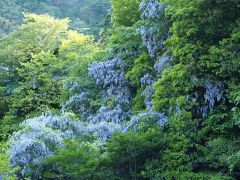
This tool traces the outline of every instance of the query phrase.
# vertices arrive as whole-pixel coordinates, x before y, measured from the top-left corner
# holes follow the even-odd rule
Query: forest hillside
[[[0,43],[0,180],[30,179],[35,180],[47,179],[74,180],[229,180],[240,179],[240,0],[112,0],[108,2],[101,0],[36,0],[32,1],[12,0],[2,0],[0,4],[0,27],[2,36]]]
[[[105,24],[105,20],[106,16],[109,16],[110,10],[110,4],[108,0],[0,0],[0,37],[2,37],[17,29],[23,21],[24,15],[23,13],[35,13],[40,15],[43,14],[48,14],[56,18],[68,18],[72,21],[69,24],[71,29],[73,29],[81,33],[90,34],[97,36],[101,28],[103,28]]]

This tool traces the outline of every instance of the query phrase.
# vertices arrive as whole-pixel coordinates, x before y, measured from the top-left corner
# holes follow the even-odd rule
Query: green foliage
[[[161,149],[165,148],[165,143],[166,143],[164,134],[158,129],[150,129],[144,133],[135,133],[131,132],[124,134],[120,133],[116,133],[110,140],[107,144],[107,152],[103,155],[106,156],[105,165],[107,169],[110,169],[113,174],[115,179],[140,179],[144,173],[145,169],[144,164],[153,159],[160,157]]]
[[[111,0],[112,8],[112,20],[116,26],[131,26],[135,23],[140,19],[140,13],[138,9],[140,2],[140,0]]]
[[[207,1],[192,1],[185,0],[181,1],[167,1],[169,5],[166,12],[172,21],[172,26],[170,30],[173,35],[166,41],[166,45],[171,48],[174,56],[178,61],[173,67],[164,71],[162,76],[154,86],[155,92],[153,102],[154,106],[157,110],[169,113],[169,108],[172,108],[175,116],[178,114],[174,107],[180,107],[181,115],[186,112],[191,115],[187,118],[181,119],[174,117],[173,126],[178,129],[172,131],[168,131],[168,134],[173,133],[168,141],[170,146],[179,144],[170,140],[174,137],[182,137],[177,133],[185,132],[183,138],[178,140],[182,144],[180,152],[178,149],[175,157],[173,148],[166,155],[169,159],[164,160],[164,162],[174,162],[168,166],[179,170],[180,174],[169,169],[161,174],[169,173],[168,178],[176,177],[189,178],[192,176],[182,176],[182,172],[204,172],[209,175],[212,179],[228,179],[229,173],[227,160],[237,146],[235,137],[239,128],[234,123],[237,119],[238,108],[234,107],[235,120],[232,119],[231,107],[235,106],[233,103],[237,97],[238,92],[236,84],[238,73],[235,68],[239,67],[237,62],[232,63],[240,57],[234,48],[238,43],[234,37],[238,38],[238,34],[235,27],[239,16],[239,7],[236,2],[224,1],[213,2]],[[199,118],[194,111],[194,107],[204,105],[205,91],[204,83],[208,78],[216,82],[222,82],[225,84],[226,92],[225,100],[215,108],[214,112],[210,113],[209,117],[204,120],[198,120]],[[223,137],[230,137],[234,138],[234,142],[230,146],[226,146],[226,141]],[[199,93],[198,101],[191,102],[187,98],[194,96],[194,92]],[[210,151],[205,151],[204,143],[209,143]],[[210,175],[214,172],[221,172],[227,176],[215,175]],[[224,6],[233,9],[230,11],[226,10]],[[185,163],[181,158],[192,163]],[[223,138],[216,139],[219,135]],[[234,177],[239,177],[235,173]],[[191,147],[187,146],[191,143]],[[173,159],[178,157],[180,159]]]
[[[133,67],[126,75],[126,77],[130,79],[133,84],[138,87],[142,86],[141,85],[140,79],[147,73],[151,73],[151,72],[153,69],[153,62],[147,54],[143,54],[137,58],[134,62],[134,66]]]
[[[26,115],[27,114],[39,112],[48,110],[48,108],[59,109],[59,103],[60,89],[62,85],[60,80],[63,75],[61,71],[61,67],[59,67],[60,61],[54,55],[46,53],[41,53],[33,56],[30,62],[21,63],[21,67],[18,71],[18,73],[21,78],[21,82],[15,92],[13,96],[14,102],[10,108],[17,109],[18,116]]]
[[[39,14],[48,14],[56,18],[65,18],[69,17],[72,21],[70,24],[71,28],[79,32],[82,32],[86,34],[94,34],[96,37],[102,27],[103,29],[105,17],[110,7],[108,0],[73,0],[63,1],[41,0],[42,1],[34,0],[4,0],[0,2],[0,7],[2,7],[0,11],[0,20],[1,24],[0,29],[0,38],[5,35],[8,34],[17,28],[22,21],[22,12],[27,12]]]
[[[9,36],[2,40],[1,47],[8,47],[6,48],[2,48],[6,51],[1,51],[1,57],[11,59],[16,63],[25,62],[30,60],[33,54],[41,53],[39,52],[44,51],[48,51],[52,52],[56,49],[59,42],[63,33],[67,32],[69,20],[65,19],[61,20],[53,18],[47,15],[24,14],[24,22],[18,31],[13,33]]]
[[[81,87],[81,88],[86,86],[89,82],[87,72],[88,74],[88,65],[96,59],[101,59],[102,57],[102,50],[98,47],[94,41],[94,38],[91,36],[86,36],[78,33],[74,31],[69,31],[66,39],[62,41],[62,43],[59,49],[59,59],[60,57],[63,65],[63,67],[62,68],[68,76],[69,77],[64,79],[66,82],[70,80],[78,82]]]
[[[1,50],[0,53],[0,63],[3,71],[1,74],[2,81],[1,86],[3,89],[1,96],[7,104],[5,104],[5,111],[2,112],[2,116],[7,115],[2,119],[3,127],[0,129],[4,130],[2,134],[11,132],[16,129],[16,123],[21,121],[21,118],[31,113],[39,113],[39,110],[45,110],[48,108],[59,108],[58,100],[60,83],[56,81],[56,77],[61,73],[59,67],[59,61],[54,54],[59,45],[60,41],[63,37],[63,33],[66,33],[68,26],[68,20],[58,20],[46,15],[25,14],[25,21],[18,31],[14,32],[5,38],[0,43]]]
[[[42,171],[43,173],[42,177],[45,179],[99,179],[102,174],[97,170],[99,164],[99,160],[101,156],[99,149],[96,143],[96,145],[82,142],[80,143],[76,141],[67,141],[64,148],[58,150],[58,152],[53,156],[46,159],[42,166],[44,166]]]
[[[135,86],[136,90],[136,94],[133,100],[133,110],[135,111],[139,111],[143,110],[145,106],[144,101],[144,97],[142,96],[143,88],[141,88],[141,78],[147,73],[151,73],[153,69],[153,61],[148,55],[144,53],[137,58],[135,60],[131,70],[126,73],[126,76],[129,80],[130,78],[131,83]]]
[[[137,90],[135,97],[133,99],[133,106],[132,108],[134,112],[138,112],[143,110],[145,108],[144,97],[142,95],[143,89],[138,89],[140,90]]]
[[[18,127],[19,123],[23,120],[22,119],[21,117],[17,117],[16,115],[12,114],[12,112],[10,111],[5,114],[5,115],[1,120],[0,133],[1,131],[0,136],[0,140],[2,141],[6,141],[9,137],[14,131],[19,130],[19,125]]]
[[[80,76],[83,79],[78,79],[78,83],[80,80],[83,88],[85,86],[83,82],[89,83],[86,80],[88,64],[94,59],[94,54],[97,54],[100,50],[95,44],[92,36],[85,36],[73,31],[68,31],[68,20],[63,20],[55,19],[49,16],[45,15],[25,14],[25,23],[20,27],[19,31],[15,32],[4,38],[0,45],[3,49],[0,53],[1,64],[6,72],[2,73],[2,77],[3,81],[2,85],[3,89],[1,96],[4,97],[4,101],[8,103],[7,106],[4,104],[1,111],[3,119],[2,122],[2,138],[6,138],[7,134],[17,130],[17,125],[21,120],[27,116],[34,116],[46,111],[58,111],[62,103],[70,96],[69,92],[65,92],[63,87],[66,83],[66,81],[73,80]]]
[[[11,94],[15,89],[20,79],[17,72],[17,68],[21,67],[21,63],[29,62],[34,54],[37,54],[43,51],[48,52],[46,51],[52,52],[56,49],[62,33],[66,32],[68,25],[68,20],[57,20],[53,18],[46,15],[39,16],[32,14],[25,14],[25,23],[20,27],[19,31],[14,32],[9,36],[3,39],[0,43],[1,50],[0,53],[0,59],[1,59],[0,63],[2,70],[1,77],[2,81],[1,85],[4,86],[4,93]]]
[[[132,67],[134,63],[134,60],[139,56],[138,51],[143,51],[143,46],[141,40],[140,34],[137,31],[139,25],[135,25],[131,27],[125,27],[123,26],[117,27],[111,30],[111,35],[109,39],[108,38],[107,48],[110,49],[110,53],[114,54],[120,58],[124,61],[126,67],[126,71],[129,71]]]
[[[185,100],[184,94],[186,94],[189,92],[191,85],[188,80],[189,76],[188,72],[186,68],[186,67],[181,64],[178,64],[173,67],[163,71],[162,76],[154,86],[155,90],[155,93],[153,97],[153,102],[154,108],[160,111],[160,110],[164,112],[168,113],[170,106],[174,107],[178,106],[182,107],[185,103],[184,98]],[[176,109],[175,112],[176,114]]]
[[[100,105],[101,105],[102,101],[96,91],[98,88],[94,84],[93,80],[88,76],[88,65],[96,60],[100,61],[105,58],[105,54],[101,48],[94,42],[94,38],[92,36],[88,36],[80,34],[74,31],[69,31],[67,39],[63,40],[59,50],[59,57],[62,63],[61,72],[66,75],[62,79],[64,86],[61,90],[61,96],[59,99],[62,104],[66,102],[74,93],[79,93],[83,89],[91,89],[92,92],[88,94],[88,98],[91,99],[90,103],[89,108],[94,109]],[[70,93],[68,89],[73,86],[72,82],[78,85]],[[77,112],[80,113],[82,112]]]
[[[15,180],[18,178],[14,175],[15,174],[13,173],[17,171],[17,168],[12,169],[7,156],[6,153],[7,146],[6,143],[0,143],[0,178],[11,180]]]

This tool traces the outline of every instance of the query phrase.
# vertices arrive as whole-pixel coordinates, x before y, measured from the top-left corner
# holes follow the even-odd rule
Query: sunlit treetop
[[[131,26],[140,19],[139,5],[141,1],[139,0],[111,0],[112,8],[112,18],[113,24],[115,24],[117,26]]]
[[[70,30],[67,34],[67,38],[63,40],[62,45],[61,43],[61,48],[62,50],[66,49],[74,43],[75,44],[82,45],[88,43],[92,43],[94,40],[92,36],[88,36],[81,34],[78,33],[78,32]]]
[[[14,32],[7,37],[2,40],[0,47],[9,47],[4,49],[4,51],[1,51],[0,56],[11,57],[17,61],[26,61],[30,60],[33,54],[39,53],[43,51],[48,52],[54,51],[57,47],[59,43],[66,33],[68,29],[68,25],[69,21],[68,19],[61,19],[63,20],[53,18],[48,15],[40,15],[32,14],[26,13],[28,14],[24,14],[24,22],[18,31]]]

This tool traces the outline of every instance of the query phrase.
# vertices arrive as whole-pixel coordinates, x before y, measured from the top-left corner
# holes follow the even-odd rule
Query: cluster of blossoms
[[[82,91],[82,93],[72,96],[65,104],[62,108],[62,113],[64,113],[67,108],[71,108],[73,110],[80,110],[82,113],[82,118],[88,121],[84,126],[85,129],[80,131],[86,133],[91,134],[99,140],[105,140],[111,136],[115,131],[120,131],[123,129],[122,122],[126,120],[130,116],[131,112],[129,106],[130,106],[131,96],[128,82],[124,75],[124,69],[123,62],[117,58],[116,58],[102,62],[95,62],[89,65],[88,71],[89,77],[93,78],[96,84],[101,90],[100,94],[103,99],[107,99],[113,101],[114,108],[110,108],[104,105],[101,106],[96,113],[93,113],[89,107],[89,100],[87,96],[88,91],[86,90]]]
[[[129,88],[129,84],[127,80],[124,75],[124,66],[122,61],[118,58],[113,58],[115,59],[104,61],[106,62],[95,62],[89,65],[88,72],[89,72],[89,76],[94,78],[96,84],[104,89],[102,94],[103,98],[106,98],[114,96],[117,97],[114,99],[119,100],[123,102],[121,103],[129,104],[130,102],[131,96]],[[116,102],[119,103],[118,101]]]
[[[122,61],[118,58],[113,58],[115,59],[105,61],[103,62],[94,62],[91,64],[90,64],[88,69],[89,75],[95,79],[97,85],[102,85],[103,87],[107,87],[113,85],[119,85],[124,83],[125,81],[125,79],[123,75],[124,74],[123,69],[124,68],[123,65]]]
[[[179,105],[174,105],[176,106],[170,106],[169,111],[170,115],[171,114],[175,112],[176,114],[176,115],[180,116],[178,115],[181,115],[181,110]]]
[[[140,33],[142,37],[143,44],[147,47],[149,55],[154,58],[157,54],[157,53],[161,51],[163,47],[163,43],[167,36],[166,29],[167,25],[165,21],[163,19],[164,10],[166,6],[166,4],[161,3],[157,0],[148,0],[140,3],[139,9],[142,11],[141,17],[143,24],[139,30]]]
[[[61,112],[64,114],[66,110],[70,108],[73,112],[75,112],[79,110],[81,111],[81,115],[83,119],[88,118],[86,117],[90,116],[91,111],[90,109],[86,107],[89,103],[89,100],[87,96],[87,92],[86,91],[82,91],[80,94],[76,94],[69,99],[62,107]]]
[[[164,56],[160,56],[157,61],[154,65],[154,69],[159,73],[163,71],[164,69],[165,68],[170,66],[170,61],[171,63],[172,57],[170,56],[166,55]]]
[[[24,176],[30,169],[30,164],[36,164],[40,163],[42,159],[47,157],[53,155],[56,148],[63,146],[65,137],[72,137],[74,133],[77,128],[71,128],[68,126],[74,126],[70,120],[66,118],[60,118],[56,116],[50,115],[42,115],[42,116],[24,121],[21,125],[23,129],[13,134],[9,142],[10,144],[10,160],[13,167],[21,167],[21,171],[19,173],[20,176]]]
[[[146,45],[150,57],[155,57],[159,51],[163,48],[163,43],[164,41],[158,36],[158,32],[157,32],[156,28],[152,27],[142,26],[143,27],[139,28],[139,32],[141,33],[142,40],[145,47]]]
[[[72,94],[76,93],[77,91],[78,93],[78,90],[80,86],[80,85],[76,80],[72,79],[67,79],[69,80],[65,81],[64,85],[63,83],[63,88],[68,92]]]
[[[164,42],[168,37],[168,31],[169,25],[164,16],[165,9],[167,6],[167,4],[159,2],[158,0],[144,0],[139,4],[139,9],[142,13],[141,15],[142,25],[138,31],[140,32],[144,46],[146,46],[148,51],[149,56],[155,59],[154,65],[154,69],[156,73],[152,76],[148,74],[144,75],[141,80],[141,86],[145,88],[142,94],[145,98],[145,104],[148,110],[152,108],[152,95],[154,94],[154,90],[153,85],[156,81],[163,69],[170,66],[170,62],[172,61],[172,57],[168,55],[164,55],[160,56],[164,49]],[[181,113],[179,106],[176,106],[176,110],[177,114]]]
[[[154,93],[154,91],[153,84],[156,83],[156,80],[158,76],[153,76],[148,73],[141,78],[141,87],[145,87],[145,88],[141,95],[146,98],[144,100],[147,108],[151,108],[152,106],[152,96]],[[155,71],[159,73],[163,71],[163,69],[170,66],[170,63],[173,57],[166,55],[159,57],[157,62],[154,65],[154,67]]]
[[[139,131],[144,130],[144,127],[141,127],[143,124],[149,127],[151,126],[155,126],[156,124],[162,127],[164,126],[167,120],[167,117],[163,114],[158,113],[154,110],[152,109],[148,109],[148,110],[142,113],[140,113],[132,117],[130,122],[127,125],[124,130],[124,132],[131,130],[135,131]]]
[[[220,102],[223,98],[223,91],[224,87],[223,83],[220,82],[214,85],[212,84],[208,81],[205,83],[206,94],[205,92],[204,99],[205,97],[205,102],[207,105],[211,113],[213,111],[216,103]]]
[[[124,128],[124,126],[118,123],[103,121],[96,123],[89,122],[85,128],[86,128],[87,133],[92,135],[92,136],[100,141],[105,141],[111,137],[116,131],[120,131],[122,132]]]
[[[123,111],[121,107],[118,105],[112,109],[109,108],[105,106],[102,106],[98,111],[96,115],[92,116],[89,117],[88,120],[90,122],[96,123],[105,121],[106,122],[111,122],[119,124],[119,123],[123,122],[127,118],[129,114],[127,112]]]
[[[64,139],[66,138],[71,139],[80,138],[85,135],[91,135],[100,141],[104,141],[113,135],[114,132],[124,130],[123,126],[117,123],[104,121],[98,122],[90,122],[85,124],[82,122],[73,121],[73,120],[67,117],[60,117],[53,115],[49,114],[26,120],[21,124],[22,130],[14,133],[11,138],[9,142],[10,146],[9,151],[12,167],[19,167],[21,168],[18,173],[19,177],[25,177],[25,175],[31,171],[30,165],[34,165],[38,166],[42,161],[44,159],[48,157],[53,155],[57,148],[64,146]],[[37,168],[35,174],[38,175]]]
[[[147,19],[151,19],[155,20],[159,18],[164,11],[164,10],[166,6],[166,4],[161,3],[157,0],[145,0],[140,3],[139,8],[142,12],[141,17],[142,20]]]
[[[71,85],[69,89],[68,87],[68,91],[71,93],[75,91],[75,89],[77,89],[79,85],[77,82],[75,82],[71,81],[71,82],[67,84]]]
[[[124,110],[125,108],[130,106],[131,99],[131,95],[129,87],[129,84],[126,78],[125,78],[123,62],[119,59],[117,58],[113,58],[115,59],[104,61],[106,62],[95,62],[89,65],[89,76],[94,78],[96,85],[101,86],[102,90],[101,94],[102,98],[107,99],[107,98],[112,100],[115,107],[115,108],[111,109],[104,106],[100,108],[98,112],[93,116],[89,117],[89,120],[94,121],[100,121],[104,119],[108,121],[109,122],[120,122],[126,120],[128,114],[130,113],[129,109],[129,107],[127,111]]]
[[[202,106],[198,107],[194,109],[194,113],[198,115],[200,117],[204,119],[207,118],[209,113],[214,111],[216,104],[217,103],[221,102],[224,98],[223,96],[224,86],[222,82],[221,82],[214,84],[214,85],[207,80],[205,84],[205,92],[204,96],[205,104]],[[199,96],[197,92],[194,93],[195,97],[191,100],[194,102],[200,101],[199,100]]]
[[[25,177],[31,170],[30,165],[34,165],[38,166],[42,161],[44,159],[54,154],[57,148],[64,146],[64,138],[80,138],[86,135],[90,135],[100,141],[105,141],[117,131],[124,132],[131,129],[139,130],[143,128],[139,125],[144,121],[149,125],[153,124],[163,126],[166,121],[166,115],[158,113],[152,109],[151,99],[153,92],[152,85],[154,82],[150,74],[146,74],[141,80],[141,84],[146,88],[143,94],[146,98],[145,102],[148,109],[145,113],[141,113],[133,117],[127,126],[123,125],[131,114],[130,109],[124,110],[124,105],[129,108],[131,97],[127,81],[124,76],[122,61],[115,58],[116,59],[105,61],[107,62],[94,63],[89,66],[89,75],[94,78],[96,84],[102,88],[102,98],[111,98],[115,100],[115,104],[114,108],[103,106],[93,115],[86,106],[89,102],[87,95],[87,91],[83,90],[80,94],[76,94],[68,100],[62,108],[63,115],[67,108],[70,108],[74,111],[82,110],[80,111],[86,115],[87,123],[75,121],[67,117],[60,117],[50,114],[26,120],[21,124],[22,130],[14,133],[10,140],[10,150],[9,148],[10,160],[13,167],[19,167],[21,168],[18,173],[19,177]],[[38,171],[36,170],[35,174],[38,175]]]
[[[154,94],[154,90],[152,86],[153,82],[154,83],[156,82],[154,81],[152,76],[151,75],[147,73],[147,74],[144,75],[141,79],[141,86],[144,87],[145,87],[145,88],[141,95],[144,97],[144,101],[147,108],[151,108],[152,106],[152,95]]]
[[[89,65],[88,71],[89,77],[93,78],[97,86],[101,88],[100,94],[103,99],[107,99],[113,102],[114,107],[110,108],[104,105],[94,114],[90,108],[90,101],[87,96],[88,92],[87,90],[82,90],[81,94],[76,94],[69,99],[62,108],[62,114],[67,110],[65,109],[70,109],[74,112],[80,110],[82,118],[89,122],[94,123],[104,122],[108,123],[110,122],[118,124],[123,121],[127,119],[131,112],[128,107],[130,106],[131,96],[128,82],[124,75],[124,69],[123,62],[118,58],[111,59],[113,60],[108,59],[107,61],[101,62],[94,62]]]

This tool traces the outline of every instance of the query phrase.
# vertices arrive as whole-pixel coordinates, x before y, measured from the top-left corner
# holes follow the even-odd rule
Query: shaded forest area
[[[97,36],[101,28],[103,28],[105,22],[105,18],[108,14],[110,10],[110,3],[106,0],[66,0],[68,1],[60,0],[1,0],[0,5],[0,37],[2,37],[7,34],[8,34],[17,28],[22,23],[23,19],[23,13],[48,14],[56,18],[68,18],[71,20],[70,25],[71,29],[77,30],[79,32],[87,34],[92,34]]]

